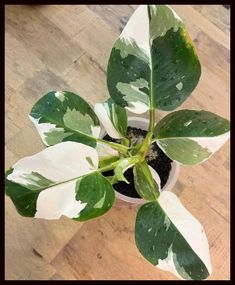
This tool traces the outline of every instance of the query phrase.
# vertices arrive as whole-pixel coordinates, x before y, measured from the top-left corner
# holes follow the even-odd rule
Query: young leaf
[[[123,137],[125,137],[127,129],[127,117],[126,110],[118,105],[110,98],[108,100],[103,103],[97,103],[94,108],[94,110],[101,123],[102,123],[109,136],[113,138],[119,139]]]
[[[77,182],[76,187],[76,199],[82,202],[87,204],[86,205],[77,218],[74,218],[78,221],[84,221],[98,217],[106,213],[112,206],[115,200],[115,194],[111,184],[108,179],[103,176],[97,171],[80,178]]]
[[[157,199],[160,193],[160,179],[158,175],[155,171],[154,169],[147,165],[146,161],[140,163],[138,163],[134,166],[133,170],[134,178],[135,188],[139,195],[143,198],[150,201],[155,200]],[[154,174],[155,179],[153,178],[152,173]],[[158,180],[158,182],[155,181]]]
[[[137,161],[138,163],[138,159],[140,159],[136,156],[132,156],[134,157],[130,157],[122,159],[120,161],[114,170],[115,175],[118,180],[120,181],[127,182],[125,183],[129,184],[129,181],[125,178],[124,174],[126,170],[134,166]]]
[[[65,91],[52,91],[43,96],[33,107],[29,115],[30,120],[32,121],[39,133],[43,141],[47,146],[56,144],[65,141],[71,141],[83,143],[95,147],[96,145],[96,138],[98,138],[100,131],[99,121],[95,113],[86,101],[79,96],[73,93]]]
[[[230,136],[230,125],[229,121],[217,115],[207,111],[189,110],[180,110],[172,113],[163,118],[155,127],[154,134],[157,140],[157,143],[166,154],[168,156],[172,159],[184,164],[190,165],[200,163],[206,160],[222,146]]]
[[[48,219],[58,219],[63,215],[72,218],[76,218],[81,211],[88,204],[76,199],[76,195],[75,188],[78,177],[94,172],[98,167],[98,155],[95,149],[80,143],[70,142],[64,142],[47,148],[40,152],[32,156],[23,158],[13,165],[13,168],[6,173],[6,194],[11,198],[19,213],[24,216]]]
[[[136,218],[135,235],[136,245],[143,256],[154,265],[161,269],[171,272],[181,279],[188,279],[199,280],[206,279],[211,273],[211,266],[208,241],[202,226],[184,207],[179,200],[176,195],[171,192],[166,191],[161,193],[158,201],[150,202],[140,207]]]
[[[116,41],[110,55],[107,71],[107,80],[109,92],[113,100],[118,104],[137,114],[143,113],[152,108],[157,108],[163,110],[173,110],[182,104],[195,88],[199,80],[201,72],[200,63],[194,47],[190,38],[182,21],[170,7],[166,5],[141,5],[136,10],[131,17],[119,37]]]

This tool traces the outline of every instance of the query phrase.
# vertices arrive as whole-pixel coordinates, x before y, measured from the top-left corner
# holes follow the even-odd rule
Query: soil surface
[[[171,166],[172,160],[166,156],[162,150],[158,147],[156,143],[153,143],[146,157],[146,160],[149,165],[155,169],[159,176],[161,180],[161,188],[163,188],[167,181],[171,170]],[[127,196],[134,198],[141,198],[135,189],[133,173],[133,168],[129,168],[124,174],[125,178],[131,183],[129,184],[121,181],[113,185],[113,188],[120,193]],[[147,132],[141,129],[136,128],[132,127],[128,127],[127,132],[127,138],[130,139],[132,144],[141,143],[145,137]],[[104,138],[105,140],[115,142],[120,142],[120,140],[111,138],[107,134]],[[112,176],[114,172],[113,170],[102,173],[105,176]]]

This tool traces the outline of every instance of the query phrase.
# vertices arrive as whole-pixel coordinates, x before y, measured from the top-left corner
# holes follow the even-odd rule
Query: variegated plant
[[[137,8],[112,48],[107,70],[107,82],[111,98],[103,103],[96,104],[94,109],[78,95],[65,91],[50,92],[41,98],[33,107],[29,115],[47,148],[35,155],[21,159],[6,172],[6,193],[12,200],[20,214],[24,216],[48,219],[58,219],[63,215],[78,221],[84,221],[101,216],[111,208],[116,197],[112,185],[121,181],[127,181],[124,174],[128,168],[133,167],[134,179],[136,190],[147,202],[138,209],[135,230],[135,238],[138,249],[145,258],[158,268],[172,272],[181,279],[205,279],[212,273],[208,242],[202,226],[183,206],[175,194],[171,192],[161,192],[159,176],[156,171],[147,164],[145,157],[153,141],[173,160],[185,165],[193,165],[205,161],[224,144],[229,137],[230,124],[227,120],[210,112],[198,110],[179,110],[171,113],[155,124],[155,109],[166,110],[173,110],[180,106],[194,90],[200,78],[201,70],[199,59],[183,22],[168,5],[143,5]],[[126,137],[127,127],[127,118],[126,109],[138,114],[149,111],[149,129],[143,143],[139,145],[132,145]],[[101,123],[111,138],[120,139],[120,143],[105,141],[100,135]],[[114,170],[113,177],[104,177],[102,173],[108,170]]]

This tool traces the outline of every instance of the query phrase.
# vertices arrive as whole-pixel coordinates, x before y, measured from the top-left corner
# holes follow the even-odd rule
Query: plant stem
[[[121,144],[125,146],[129,147],[130,143],[129,139],[128,139],[124,137],[123,137],[121,141]]]
[[[98,142],[103,143],[108,145],[112,148],[120,152],[121,153],[126,154],[128,151],[129,149],[130,148],[124,145],[112,142],[107,141],[102,139],[97,139]]]
[[[155,121],[155,111],[154,109],[150,109],[150,119],[148,132],[146,136],[140,149],[140,152],[142,156],[142,159],[145,159],[146,155],[147,155],[148,151],[149,148],[152,143],[153,131],[154,131]]]
[[[114,162],[109,165],[105,166],[101,168],[98,168],[98,171],[102,173],[102,172],[106,172],[107,171],[112,170],[116,167],[118,163],[120,163],[119,159],[118,161]]]
[[[155,123],[155,109],[150,109],[150,119],[149,128],[149,132],[152,132],[153,134]]]
[[[128,147],[129,147],[130,143],[129,139],[128,139],[124,137],[123,137],[121,141],[121,145]],[[120,159],[121,159],[127,156],[127,154],[120,153]]]

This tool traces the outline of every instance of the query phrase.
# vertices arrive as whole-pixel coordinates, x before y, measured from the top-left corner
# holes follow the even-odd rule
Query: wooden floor
[[[66,6],[33,5],[23,6],[7,5],[6,9],[6,93],[6,169],[22,157],[31,155],[45,148],[27,116],[32,106],[39,98],[50,90],[69,90],[79,94],[92,104],[105,100],[108,96],[106,84],[106,66],[112,44],[137,6],[98,6],[94,5],[86,6]],[[135,247],[134,238],[134,224],[137,207],[118,201],[113,209],[102,218],[82,224],[65,218],[58,221],[47,221],[36,219],[24,218],[18,215],[10,200],[6,197],[6,248],[5,252],[6,264],[5,278],[17,280],[47,279],[52,280],[75,279],[145,279],[162,280],[177,279],[171,274],[157,269],[143,259]],[[230,188],[230,146],[228,141],[211,159],[203,164],[191,167],[181,167],[180,177],[174,190],[188,210],[203,224],[209,240],[213,269],[213,273],[210,279],[230,279]],[[210,5],[195,6],[171,5],[185,22],[198,51],[202,66],[202,75],[199,85],[192,95],[181,107],[209,110],[230,119],[230,23],[229,10],[222,6]],[[167,113],[157,111],[156,116],[157,120]]]

